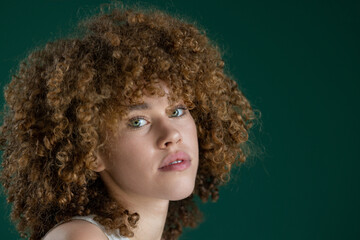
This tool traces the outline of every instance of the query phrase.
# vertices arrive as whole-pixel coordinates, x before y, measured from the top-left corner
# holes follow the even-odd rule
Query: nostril
[[[161,148],[168,148],[172,145],[174,144],[175,145],[182,141],[182,137],[181,134],[178,129],[169,125],[165,128],[164,126],[163,130],[162,128],[158,139],[158,146]]]
[[[168,147],[172,145],[173,144],[177,144],[181,142],[181,138],[177,138],[179,139],[175,139],[174,141],[167,141],[163,143],[163,147],[167,148]]]

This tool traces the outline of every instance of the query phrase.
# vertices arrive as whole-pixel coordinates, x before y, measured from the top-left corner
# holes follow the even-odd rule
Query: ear
[[[92,166],[92,170],[96,172],[103,172],[101,171],[105,170],[105,163],[103,159],[98,152],[97,154],[96,152],[96,160],[94,161]]]

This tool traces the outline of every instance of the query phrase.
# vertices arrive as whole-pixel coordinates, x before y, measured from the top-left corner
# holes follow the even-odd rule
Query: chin
[[[194,184],[191,186],[189,186],[185,188],[183,187],[177,189],[178,191],[172,193],[171,196],[169,196],[168,200],[173,201],[177,201],[182,200],[188,197],[193,193],[194,189]]]

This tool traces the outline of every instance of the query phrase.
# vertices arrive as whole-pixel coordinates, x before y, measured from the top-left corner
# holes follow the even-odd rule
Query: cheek
[[[125,191],[145,191],[139,183],[140,179],[149,179],[149,170],[152,166],[149,165],[149,161],[145,161],[144,156],[149,156],[149,150],[144,148],[144,144],[129,139],[124,143],[120,144],[118,141],[119,146],[113,146],[116,150],[112,152],[111,156],[108,160],[107,165],[107,170],[110,176],[113,180],[116,185]]]
[[[138,165],[138,161],[142,159],[141,156],[144,156],[144,152],[147,150],[143,148],[147,145],[144,145],[141,140],[141,139],[134,140],[134,139],[129,138],[125,141],[119,141],[118,140],[117,145],[113,145],[112,155],[110,158],[111,162],[118,168],[121,166],[124,169],[128,168],[132,168]],[[142,146],[144,147],[139,147]]]
[[[151,159],[154,154],[152,145],[147,137],[138,137],[126,136],[117,142],[117,145],[113,146],[114,150],[115,149],[113,157],[111,159],[117,166],[113,166],[120,170],[124,174],[128,175],[130,170],[134,174],[140,174],[148,169],[147,171],[153,167],[151,161],[147,161],[148,157]]]

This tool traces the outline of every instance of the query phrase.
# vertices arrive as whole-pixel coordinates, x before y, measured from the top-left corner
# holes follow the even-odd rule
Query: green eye
[[[129,126],[133,128],[139,128],[147,124],[147,121],[145,119],[141,118],[134,118],[136,119],[131,119],[129,122]]]
[[[179,108],[174,109],[173,113],[172,111],[171,117],[179,117],[185,114],[185,111],[186,109],[182,107],[177,107]]]

